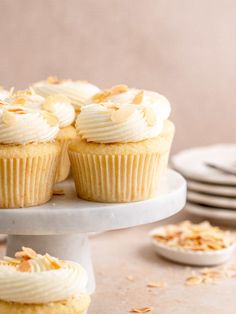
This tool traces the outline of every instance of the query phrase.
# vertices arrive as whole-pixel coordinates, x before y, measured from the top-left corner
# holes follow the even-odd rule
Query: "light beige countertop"
[[[223,314],[232,314],[236,313],[236,278],[224,279],[220,279],[214,284],[210,283],[193,286],[185,286],[185,279],[191,274],[193,270],[198,270],[198,268],[183,266],[172,263],[157,256],[150,245],[147,235],[148,231],[159,224],[174,222],[189,218],[185,215],[181,213],[173,218],[164,221],[160,223],[122,230],[104,233],[92,237],[91,242],[91,246],[96,274],[97,286],[95,294],[92,297],[92,303],[88,314],[129,314],[132,307],[152,307],[151,314]],[[162,282],[167,286],[163,288],[148,288],[147,284],[153,282]],[[1,254],[4,254],[5,247],[3,245],[0,249]],[[236,262],[236,255],[234,261],[229,262]]]

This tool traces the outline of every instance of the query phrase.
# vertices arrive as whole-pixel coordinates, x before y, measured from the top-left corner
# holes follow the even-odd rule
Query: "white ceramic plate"
[[[204,194],[196,192],[190,191],[188,191],[187,196],[188,201],[204,205],[212,206],[217,208],[221,208],[230,209],[236,210],[236,198],[230,198],[217,196]]]
[[[186,177],[190,179],[205,182],[221,184],[226,185],[236,185],[236,175],[226,174],[220,171],[207,166],[205,163],[207,162],[218,163],[230,166],[235,166],[236,162],[236,144],[224,144],[220,145],[216,145],[204,147],[195,148],[183,151],[179,153],[172,158],[173,167],[180,172]]]
[[[197,192],[201,192],[209,194],[221,196],[236,197],[236,186],[231,186],[221,185],[211,184],[194,181],[188,180],[187,184],[188,186],[188,190],[194,191]]]
[[[234,253],[236,249],[236,245],[234,244],[227,248],[217,251],[202,252],[198,251],[197,252],[191,251],[182,250],[178,248],[172,248],[165,245],[151,238],[155,234],[156,234],[161,227],[152,230],[149,234],[153,248],[158,254],[172,261],[179,263],[188,265],[201,266],[211,266],[218,265],[224,263],[231,258]]]
[[[195,204],[188,202],[185,207],[185,210],[190,213],[194,215],[206,218],[215,220],[222,224],[224,224],[231,225],[235,227],[236,225],[236,211],[234,210],[227,210],[223,208],[218,208]]]

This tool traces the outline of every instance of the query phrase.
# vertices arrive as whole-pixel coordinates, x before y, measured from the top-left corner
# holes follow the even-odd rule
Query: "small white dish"
[[[236,210],[236,198],[230,198],[212,195],[209,195],[197,192],[191,191],[189,190],[187,194],[187,198],[189,202],[195,203],[211,206],[218,208],[222,208]]]
[[[235,243],[228,247],[228,248],[216,251],[188,251],[183,249],[177,248],[173,248],[163,244],[158,241],[153,239],[153,235],[155,235],[162,227],[156,228],[150,231],[149,236],[151,240],[152,245],[154,249],[158,254],[167,259],[175,262],[187,265],[200,266],[215,266],[224,263],[230,259],[234,253],[236,249],[236,245]]]
[[[187,184],[188,188],[188,190],[196,192],[201,192],[213,195],[229,197],[236,197],[236,186],[219,185],[200,182],[196,181],[188,180]]]
[[[215,163],[224,165],[230,167],[235,166],[236,162],[236,144],[221,144],[219,145],[215,145],[203,147],[199,147],[186,150],[179,153],[172,158],[172,163],[175,169],[184,175],[186,178],[202,182],[206,182],[219,184],[224,185],[236,185],[236,175],[227,174],[217,169],[207,166],[207,163]]]

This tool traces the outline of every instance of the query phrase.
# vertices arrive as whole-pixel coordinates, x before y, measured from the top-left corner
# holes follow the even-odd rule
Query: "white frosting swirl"
[[[61,94],[67,96],[75,107],[76,111],[80,111],[81,106],[85,104],[87,100],[100,91],[100,89],[96,86],[92,84],[85,81],[79,81],[63,80],[55,83],[48,81],[41,81],[33,85],[33,89],[34,89],[36,93],[45,97],[52,95]]]
[[[90,141],[100,143],[117,143],[136,142],[155,137],[159,135],[162,131],[164,126],[164,121],[169,118],[170,110],[170,105],[167,99],[163,96],[153,92],[145,91],[144,92],[132,89],[127,92],[117,95],[112,96],[113,102],[97,103],[88,105],[83,107],[80,114],[77,119],[76,126],[78,134],[89,142]]]
[[[43,142],[49,142],[53,141],[56,137],[59,131],[59,127],[57,118],[53,115],[46,111],[42,111],[30,109],[23,106],[2,106],[0,112],[0,144],[25,144],[34,142],[38,143]]]
[[[59,95],[52,96],[48,96],[45,100],[44,104],[42,105],[42,109],[46,110],[54,114],[58,119],[60,128],[66,127],[70,125],[74,122],[75,118],[75,110],[68,97],[61,95],[57,94]]]
[[[62,267],[57,269],[52,269],[50,262],[53,258],[48,259],[47,256],[38,255],[36,258],[29,261],[31,268],[29,272],[21,272],[14,266],[0,263],[0,300],[12,302],[31,304],[45,304],[51,302],[66,300],[67,299],[74,296],[78,296],[85,292],[87,281],[87,275],[84,269],[79,264],[72,262],[64,262]]]

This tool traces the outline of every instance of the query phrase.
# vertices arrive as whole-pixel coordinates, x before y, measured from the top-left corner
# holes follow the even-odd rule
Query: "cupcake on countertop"
[[[78,264],[74,262],[60,260],[47,254],[43,255],[37,253],[31,249],[23,247],[21,251],[16,253],[16,258],[5,257],[0,263],[0,314],[34,314],[38,313],[43,314],[85,314],[88,308],[90,301],[90,296],[86,293],[87,277],[86,271]]]
[[[59,145],[55,143],[55,139],[59,131],[59,126],[57,118],[47,111],[29,109],[23,106],[9,105],[5,103],[0,106],[0,175],[1,179],[0,190],[0,208],[5,208],[26,207],[38,205],[46,202],[51,198],[53,185],[55,182],[55,177],[60,151]]]
[[[44,97],[50,96],[52,95],[61,94],[68,97],[75,108],[76,112],[80,112],[81,107],[87,102],[87,100],[100,91],[98,87],[86,81],[82,81],[62,80],[55,77],[49,77],[47,80],[41,81],[34,84],[32,86],[36,93]]]
[[[169,153],[174,133],[174,124],[168,120],[170,113],[170,104],[165,97],[155,92],[131,89],[124,85],[119,85],[96,95],[92,99],[93,103],[83,106],[77,119],[76,128],[80,139],[74,140],[69,147],[69,153],[72,165],[72,169],[78,196],[88,200],[107,202],[125,202],[142,200],[150,198],[156,195],[161,177],[167,166]]]
[[[57,117],[59,124],[60,130],[55,140],[60,144],[61,148],[61,152],[57,172],[56,178],[56,182],[60,182],[64,180],[68,177],[70,170],[70,163],[67,150],[69,144],[72,139],[76,138],[76,133],[74,125],[75,115],[75,110],[68,97],[59,94],[45,97],[39,95],[32,89],[22,91],[18,91],[14,94],[9,99],[12,104],[19,104],[23,106],[37,110],[44,110],[49,112]]]

